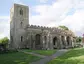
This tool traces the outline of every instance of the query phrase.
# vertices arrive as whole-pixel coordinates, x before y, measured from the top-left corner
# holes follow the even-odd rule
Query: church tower
[[[26,41],[27,38],[27,31],[25,29],[28,24],[29,26],[29,10],[28,6],[18,4],[14,4],[10,11],[10,48],[16,49],[21,48],[25,48],[26,46],[27,41],[26,43],[27,39]]]

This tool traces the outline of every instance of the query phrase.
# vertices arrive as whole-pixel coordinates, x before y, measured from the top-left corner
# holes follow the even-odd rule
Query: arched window
[[[45,44],[46,46],[47,42],[47,38],[48,37],[44,36]]]
[[[57,37],[54,37],[53,40],[53,45],[56,45],[57,39]]]
[[[61,35],[62,44],[65,45],[64,38],[66,37],[62,36]]]
[[[67,40],[67,45],[69,45],[69,43],[70,37],[68,35]]]
[[[20,15],[23,15],[23,11],[24,10],[20,9]]]
[[[40,34],[36,34],[35,39],[36,37],[36,45],[40,45],[40,36],[41,38]]]
[[[23,36],[21,36],[21,43],[23,40]]]
[[[20,23],[20,24],[22,28],[23,22]]]
[[[11,41],[13,44],[13,37],[11,35]]]

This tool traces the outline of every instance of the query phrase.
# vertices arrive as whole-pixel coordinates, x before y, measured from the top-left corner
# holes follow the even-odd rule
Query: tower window
[[[11,41],[13,44],[13,37],[11,35]]]
[[[22,28],[23,22],[20,23],[20,24]]]
[[[21,36],[21,43],[23,40],[23,36]]]
[[[23,15],[23,11],[24,10],[20,9],[20,15]]]

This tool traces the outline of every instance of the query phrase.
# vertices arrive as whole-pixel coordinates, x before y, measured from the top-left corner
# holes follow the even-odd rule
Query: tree
[[[76,37],[76,42],[79,43],[82,41],[82,37],[78,36],[80,37]]]
[[[3,37],[5,38],[0,39],[0,44],[8,44],[9,40],[7,37]]]
[[[64,26],[59,26],[57,27],[61,28],[65,30],[69,30],[68,27]]]
[[[7,50],[8,46],[9,39],[7,37],[3,37],[5,38],[0,39],[0,53]]]

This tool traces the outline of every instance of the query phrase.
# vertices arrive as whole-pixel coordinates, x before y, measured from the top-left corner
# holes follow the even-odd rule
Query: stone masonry
[[[73,32],[69,30],[64,30],[59,28],[49,27],[42,26],[30,25],[29,22],[29,10],[28,6],[18,4],[14,4],[10,11],[10,42],[9,47],[12,49],[19,49],[23,48],[36,49],[45,49],[47,50],[52,49],[50,50],[58,48],[59,49],[65,48],[69,48],[74,47],[75,40],[75,36]]]

